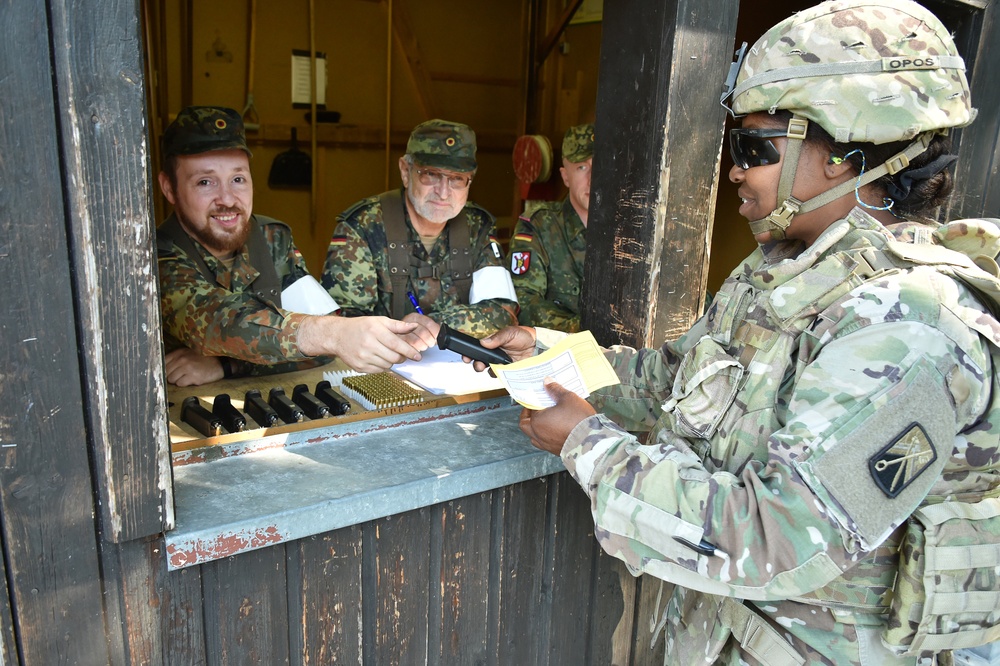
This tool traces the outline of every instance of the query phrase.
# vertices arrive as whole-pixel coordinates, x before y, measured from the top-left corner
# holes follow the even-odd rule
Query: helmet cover
[[[924,132],[968,125],[975,117],[963,62],[947,29],[932,13],[912,0],[828,0],[783,20],[764,34],[747,53],[737,76],[731,107],[735,116],[764,111],[786,110],[818,124],[839,143],[856,142],[882,143],[909,140]]]

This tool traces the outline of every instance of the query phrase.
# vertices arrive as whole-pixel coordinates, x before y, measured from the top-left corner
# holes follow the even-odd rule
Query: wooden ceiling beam
[[[417,100],[424,117],[429,119],[437,117],[432,88],[431,77],[424,63],[417,38],[406,10],[398,0],[394,4],[392,11],[392,25],[395,42],[401,51],[407,66],[407,70],[415,89]],[[387,11],[387,3],[383,0],[380,5]]]
[[[551,30],[542,41],[538,49],[535,62],[535,67],[541,67],[553,49],[572,18],[584,0],[572,0]]]

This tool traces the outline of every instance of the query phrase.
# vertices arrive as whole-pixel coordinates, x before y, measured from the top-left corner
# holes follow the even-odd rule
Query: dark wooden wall
[[[649,664],[661,658],[647,647],[657,581],[635,580],[595,546],[588,504],[573,482],[562,474],[186,569],[167,573],[162,534],[171,524],[170,478],[149,202],[150,187],[137,0],[74,4],[61,0],[0,2],[0,279],[4,283],[0,370],[0,645],[2,663],[47,666],[67,664],[319,664],[324,663]],[[704,258],[721,135],[715,102],[704,90],[729,59],[736,0],[624,0],[606,3],[593,206],[612,226],[596,225],[588,258],[588,322],[603,341],[658,342],[697,312],[703,290]],[[980,120],[962,134],[961,182],[968,210],[997,215],[998,119],[990,75],[998,63],[997,5],[955,2],[968,12],[959,35],[969,50]],[[696,75],[678,64],[693,57],[710,63]]]
[[[54,127],[45,128],[61,147],[62,207],[68,234],[77,342],[84,400],[71,403],[84,406],[103,537],[114,541],[129,540],[157,533],[173,525],[167,430],[163,421],[166,405],[155,261],[154,227],[151,223],[146,108],[137,2],[88,3],[85,10],[66,0],[51,0],[48,5],[52,41],[72,48],[54,48],[50,64],[55,106]]]
[[[662,642],[650,651],[649,618],[653,609],[639,607],[636,582],[621,563],[600,551],[594,538],[589,504],[570,477],[564,473],[169,573],[161,539],[141,540],[117,546],[106,557],[108,579],[119,583],[106,600],[121,609],[124,634],[115,639],[126,664],[353,664],[555,665],[662,664]]]
[[[715,204],[724,111],[719,102],[724,75],[732,59],[738,2],[733,0],[620,0],[605,4],[595,139],[596,143],[584,291],[583,323],[603,345],[655,346],[684,332],[702,310],[708,273],[708,250]]]
[[[105,179],[114,182],[115,151],[103,156],[101,177],[85,172],[92,182],[80,183],[81,171],[68,172],[69,154],[79,158],[84,152],[79,136],[71,133],[56,83],[65,72],[63,96],[86,96],[86,85],[58,67],[52,56],[68,57],[68,33],[55,34],[51,21],[65,19],[66,7],[29,0],[0,3],[0,223],[0,277],[4,285],[0,371],[0,457],[0,502],[6,590],[2,600],[3,664],[102,664],[111,660],[104,638],[103,598],[98,553],[97,497],[110,498],[107,487],[94,484],[90,464],[107,465],[89,456],[88,441],[97,442],[107,408],[96,423],[86,391],[86,366],[99,357],[98,348],[86,346],[100,328],[85,328],[84,321],[100,327],[94,317],[95,294],[79,294],[75,288],[89,280],[71,260],[73,230],[88,227],[90,222],[107,226],[107,218],[89,221],[75,217],[82,211],[72,199]],[[136,401],[148,404],[149,385],[136,384],[137,377],[115,388],[137,387]],[[118,185],[144,191],[144,175],[134,172]],[[136,481],[143,485],[163,482],[153,465]],[[142,113],[142,97],[117,100]],[[114,326],[127,324],[123,311],[109,313]],[[135,371],[143,358],[117,366],[127,372]],[[154,497],[145,506],[154,513],[160,510]],[[94,44],[90,38],[77,45],[86,52]],[[129,23],[120,21],[110,29],[129,30]],[[155,450],[155,440],[147,437],[146,444]],[[152,532],[163,529],[158,519]]]
[[[979,115],[972,125],[958,132],[957,150],[960,157],[955,168],[957,192],[946,217],[950,219],[961,217],[1000,217],[1000,110],[1000,89],[997,85],[997,73],[1000,69],[1000,6],[994,1],[983,9],[977,9],[983,0],[972,0],[950,9],[956,16],[942,17],[949,27],[956,31],[956,43],[966,62],[973,95],[973,105],[979,109]]]

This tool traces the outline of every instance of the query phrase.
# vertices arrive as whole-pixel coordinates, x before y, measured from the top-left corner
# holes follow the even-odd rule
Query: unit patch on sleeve
[[[520,275],[526,273],[530,265],[531,253],[530,251],[522,251],[520,252],[513,252],[511,255],[511,274]]]
[[[913,422],[894,440],[874,454],[868,461],[868,467],[877,487],[888,497],[894,498],[923,472],[935,462],[937,455],[925,430],[918,424]]]

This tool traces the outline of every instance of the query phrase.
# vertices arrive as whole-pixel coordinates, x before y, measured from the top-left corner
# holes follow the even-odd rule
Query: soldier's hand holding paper
[[[541,410],[522,409],[519,421],[520,428],[529,438],[534,446],[558,456],[570,433],[580,422],[596,413],[595,409],[583,398],[566,389],[552,379],[547,377],[543,381],[543,385],[551,399],[555,402],[554,406]]]
[[[556,401],[545,388],[543,380],[549,378],[581,398],[587,398],[593,390],[620,382],[617,376],[589,331],[567,336],[547,350],[536,356],[527,357],[509,365],[491,364],[490,368],[507,389],[512,398],[529,409],[543,409],[555,405]]]

